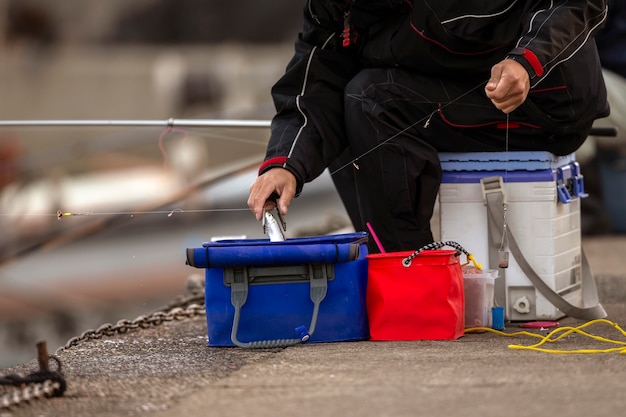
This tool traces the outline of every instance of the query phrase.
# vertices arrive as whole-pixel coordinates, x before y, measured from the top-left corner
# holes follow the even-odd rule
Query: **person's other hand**
[[[491,68],[491,75],[485,87],[486,94],[495,107],[507,114],[513,111],[525,101],[530,89],[530,78],[528,73],[524,67],[519,63],[511,59],[505,59]]]
[[[272,168],[258,177],[250,187],[250,194],[247,203],[249,207],[255,215],[257,220],[261,220],[265,209],[270,210],[277,207],[273,200],[268,200],[272,194],[276,193],[279,197],[277,200],[278,209],[282,215],[286,215],[290,204],[295,194],[297,185],[295,176],[289,171],[283,168]]]

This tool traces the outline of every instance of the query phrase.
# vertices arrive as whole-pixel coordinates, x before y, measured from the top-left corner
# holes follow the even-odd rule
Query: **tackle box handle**
[[[314,333],[319,312],[319,307],[321,303],[326,296],[329,276],[327,267],[315,268],[309,264],[310,297],[313,304],[313,309],[311,321],[308,330],[303,325],[296,328],[295,331],[298,338],[288,339],[282,339],[264,340],[248,342],[242,342],[238,340],[237,336],[241,312],[241,309],[247,300],[249,279],[247,268],[243,268],[238,273],[233,275],[231,283],[231,302],[235,309],[233,318],[233,322],[231,332],[231,340],[234,345],[244,348],[262,348],[285,347],[307,342]]]

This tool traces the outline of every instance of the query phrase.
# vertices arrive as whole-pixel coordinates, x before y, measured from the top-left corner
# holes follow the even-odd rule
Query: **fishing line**
[[[253,139],[249,139],[241,137],[222,134],[216,134],[213,132],[208,132],[200,130],[194,129],[188,129],[189,133],[199,137],[203,137],[209,139],[215,139],[246,144],[261,146],[265,147],[267,144],[267,139],[261,141]]]
[[[171,218],[175,212],[187,213],[202,212],[224,211],[222,212],[250,210],[248,208],[230,208],[226,209],[211,209],[181,210],[171,211],[167,210],[151,211],[89,212],[83,213],[61,212],[60,217],[58,212],[54,214],[50,213],[36,214],[38,213],[0,213],[0,216],[54,216],[60,219],[63,217],[86,216],[128,215],[151,214],[166,214]],[[477,89],[485,85],[488,81],[484,81],[445,104],[441,105],[434,111],[399,131],[383,141],[330,173],[331,176],[343,169],[349,166],[356,166],[359,159],[373,152],[382,146],[418,125],[425,122],[425,127],[427,128],[431,118],[437,113],[460,100]],[[184,129],[175,129],[173,123],[168,123],[160,135],[158,141],[160,149],[164,159],[163,164],[167,168],[167,153],[163,146],[163,142],[165,135],[171,132],[184,133],[183,142],[188,138],[189,132]],[[222,135],[221,137],[213,135],[212,138],[237,140],[243,143],[259,144],[255,141],[249,140]],[[49,124],[51,121],[42,121],[42,123]],[[97,121],[87,121],[94,124]],[[217,125],[211,127],[222,127]],[[508,115],[507,117],[507,127],[508,125]]]
[[[508,233],[507,235],[508,227],[507,217],[508,205],[505,198],[503,201],[503,223],[501,241],[498,250],[498,264],[499,268],[508,268],[509,264],[509,250]],[[509,115],[507,112],[506,119],[505,144],[505,162],[504,183],[506,184],[508,180],[509,142]]]
[[[251,209],[247,208],[235,208],[213,209],[191,209],[185,210],[180,208],[176,208],[172,210],[137,211],[125,211],[103,212],[82,212],[75,213],[58,211],[56,216],[59,220],[64,217],[77,216],[100,216],[123,215],[128,215],[132,216],[136,215],[157,214],[165,214],[169,217],[171,217],[176,213],[186,214],[195,213],[220,212],[249,211]]]
[[[382,142],[363,153],[330,173],[331,176],[351,165],[356,166],[359,159],[373,152],[390,141],[394,139],[418,125],[424,123],[424,127],[427,128],[433,115],[441,111],[447,107],[453,104],[480,87],[485,85],[489,81],[484,81],[454,99],[443,105],[442,105],[432,112],[403,129],[400,130],[395,134],[386,139]],[[508,125],[508,118],[507,120],[507,127]]]
[[[173,217],[175,213],[187,214],[196,213],[221,212],[228,212],[247,211],[251,210],[248,207],[244,208],[234,208],[212,209],[186,209],[176,208],[172,210],[137,211],[121,211],[99,212],[69,212],[60,210],[55,213],[0,213],[0,216],[5,217],[24,217],[26,216],[55,217],[59,220],[65,217],[92,216],[102,216],[125,215],[133,216],[136,215],[161,214],[165,214],[169,217]]]
[[[259,146],[266,146],[266,142],[260,142],[257,140],[248,139],[234,136],[224,135],[220,135],[213,133],[200,132],[200,130],[186,129],[179,129],[170,127],[166,127],[161,133],[158,140],[159,149],[163,158],[163,168],[168,169],[168,155],[164,145],[164,139],[168,133],[181,133],[185,136],[181,139],[181,144],[185,142],[191,134],[211,139],[221,140],[231,142],[238,142],[244,144],[250,144]]]
[[[53,232],[21,248],[9,251],[0,258],[0,267],[10,263],[35,252],[54,248],[93,234],[104,229],[128,222],[126,215],[130,215],[142,213],[154,213],[159,212],[171,218],[183,209],[171,209],[172,205],[176,204],[208,186],[236,175],[244,174],[259,166],[257,157],[237,162],[232,166],[212,172],[193,182],[189,185],[160,201],[147,203],[137,210],[123,214],[114,213],[97,217],[91,221],[82,223],[71,229],[62,233]],[[248,212],[248,208],[231,208],[226,211],[240,210]],[[206,209],[197,211],[217,211],[220,209]],[[101,213],[89,212],[89,217]],[[58,217],[58,212],[54,215]],[[67,212],[61,211],[62,214]],[[191,212],[196,210],[188,210]]]
[[[177,212],[181,213],[222,212],[249,211],[249,208],[244,208],[205,209],[183,210],[183,209],[152,211],[139,211],[87,212],[68,212],[59,210],[57,213],[27,213],[23,212],[11,213],[4,213],[0,212],[0,217],[57,217],[59,220],[64,217],[89,216],[128,215],[162,214],[166,214],[171,218]],[[182,144],[188,139],[189,135],[199,136],[207,138],[260,146],[265,146],[266,144],[256,140],[230,135],[216,134],[212,132],[207,132],[203,129],[182,129],[171,126],[167,126],[161,132],[158,138],[158,145],[163,157],[163,168],[168,168],[168,154],[164,146],[164,141],[168,133],[179,133],[183,134],[181,141]],[[226,125],[222,126],[218,124],[215,126],[208,126],[214,129],[233,128],[237,128],[241,126],[230,126]],[[41,123],[46,125],[54,121],[42,121]],[[264,128],[266,126],[258,126],[254,125],[250,127]],[[59,123],[55,126],[62,126],[66,125],[65,123]],[[98,123],[98,121],[88,121],[85,123]],[[29,122],[35,125],[38,124],[35,122]],[[250,128],[244,125],[243,128]],[[21,125],[23,125],[16,122],[12,122]],[[71,125],[68,121],[67,125]]]

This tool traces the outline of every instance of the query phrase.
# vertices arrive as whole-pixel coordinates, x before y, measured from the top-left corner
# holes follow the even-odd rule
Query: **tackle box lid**
[[[200,248],[186,248],[187,264],[199,268],[227,267],[236,266],[289,265],[315,263],[340,263],[353,261],[366,256],[368,235],[365,231],[350,233],[287,239],[283,241],[272,242],[268,239],[231,239],[213,242],[205,242]]]

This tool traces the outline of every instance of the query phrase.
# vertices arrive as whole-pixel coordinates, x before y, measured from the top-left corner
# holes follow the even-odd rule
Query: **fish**
[[[280,224],[276,220],[272,214],[268,211],[265,211],[264,215],[264,219],[263,225],[264,233],[267,234],[271,242],[283,241],[285,240],[285,236]]]

